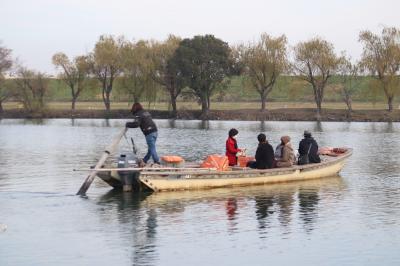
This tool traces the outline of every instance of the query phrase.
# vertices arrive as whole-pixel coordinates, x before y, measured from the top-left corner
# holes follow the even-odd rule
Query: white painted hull
[[[264,170],[238,170],[223,172],[214,172],[203,174],[198,174],[194,175],[188,174],[182,174],[182,175],[163,173],[151,174],[141,173],[139,179],[145,186],[154,191],[189,190],[207,189],[212,188],[239,186],[262,185],[283,182],[297,181],[328,177],[337,175],[343,167],[347,158],[351,155],[352,152],[350,148],[346,153],[338,157],[331,158],[319,164],[311,164],[303,166],[294,166],[290,168],[279,168]]]

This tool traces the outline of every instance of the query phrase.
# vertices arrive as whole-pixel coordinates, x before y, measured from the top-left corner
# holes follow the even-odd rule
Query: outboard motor
[[[138,167],[138,160],[139,160],[136,155],[132,153],[127,153],[129,154],[120,154],[120,155],[118,159],[118,168],[129,168]]]
[[[140,172],[136,171],[132,170],[127,171],[119,170],[118,173],[121,179],[122,187],[123,185],[123,190],[126,191],[139,190],[140,186],[140,183],[138,179],[139,173]],[[136,154],[132,153],[129,153],[125,154],[120,154],[120,155],[118,159],[118,168],[134,168],[138,167],[139,163],[139,159],[137,158]]]

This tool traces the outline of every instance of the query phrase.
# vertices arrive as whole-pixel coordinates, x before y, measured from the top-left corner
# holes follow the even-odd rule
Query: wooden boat
[[[149,190],[157,192],[162,191],[187,190],[193,190],[215,188],[238,186],[260,185],[284,182],[296,181],[328,177],[337,175],[345,165],[346,159],[352,155],[352,149],[348,148],[345,152],[335,157],[321,155],[322,162],[317,164],[297,165],[286,168],[278,168],[261,170],[238,167],[233,167],[227,171],[218,171],[214,169],[210,169],[200,168],[200,165],[190,165],[190,167],[176,168],[166,168],[168,167],[154,168],[104,168],[97,171],[97,176],[114,188],[124,188],[124,190]]]

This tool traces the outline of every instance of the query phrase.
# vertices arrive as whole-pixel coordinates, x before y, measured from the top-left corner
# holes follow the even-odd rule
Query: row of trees
[[[26,110],[32,112],[43,109],[45,105],[45,96],[48,85],[48,76],[43,73],[30,70],[22,66],[15,67],[15,76],[17,77],[10,82],[6,79],[5,74],[11,71],[15,63],[11,55],[11,50],[5,47],[0,44],[0,113],[3,112],[3,102],[11,98],[13,98],[21,102]]]
[[[67,84],[71,92],[73,110],[80,93],[96,78],[106,110],[110,110],[111,106],[110,96],[116,83],[132,96],[134,101],[140,101],[143,97],[154,98],[159,88],[163,88],[169,95],[173,114],[176,114],[177,108],[176,100],[185,88],[197,98],[202,107],[202,114],[206,116],[210,108],[210,99],[216,90],[224,90],[228,85],[230,75],[243,75],[245,84],[259,92],[261,103],[261,110],[265,111],[268,94],[274,89],[278,76],[289,75],[307,82],[312,89],[319,117],[321,112],[325,89],[334,75],[339,81],[335,88],[342,96],[350,111],[352,110],[351,100],[352,95],[362,76],[370,76],[374,78],[374,86],[381,88],[386,96],[389,111],[393,111],[393,99],[400,90],[399,70],[400,66],[400,30],[396,28],[384,28],[380,35],[367,31],[360,32],[359,39],[363,46],[363,53],[359,62],[353,62],[344,52],[336,55],[333,45],[324,39],[318,37],[307,41],[298,43],[293,49],[289,49],[286,35],[273,37],[265,33],[261,35],[258,41],[238,45],[231,47],[225,42],[211,35],[207,35],[184,39],[172,35],[162,42],[141,40],[137,41],[129,41],[122,37],[101,36],[92,51],[88,54],[69,59],[64,53],[56,53],[51,60],[59,71],[59,78]],[[0,103],[10,97],[16,96],[28,110],[43,106],[43,96],[47,86],[44,74],[28,70],[20,66],[16,72],[15,87],[16,94],[4,89],[4,73],[12,68],[11,50],[0,46]],[[37,106],[29,106],[29,100],[34,100]]]

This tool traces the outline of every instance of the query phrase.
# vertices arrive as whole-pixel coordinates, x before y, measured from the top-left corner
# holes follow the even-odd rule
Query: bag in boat
[[[224,171],[228,170],[229,165],[228,158],[227,156],[221,155],[209,155],[203,162],[200,166],[202,168],[214,168],[218,170],[219,171]]]
[[[237,157],[238,159],[238,166],[242,167],[246,167],[248,162],[251,161],[255,160],[255,158],[254,157],[244,156],[239,156]]]
[[[302,165],[309,164],[309,156],[308,156],[312,146],[312,145],[311,143],[306,154],[300,155],[298,159],[298,165]]]

